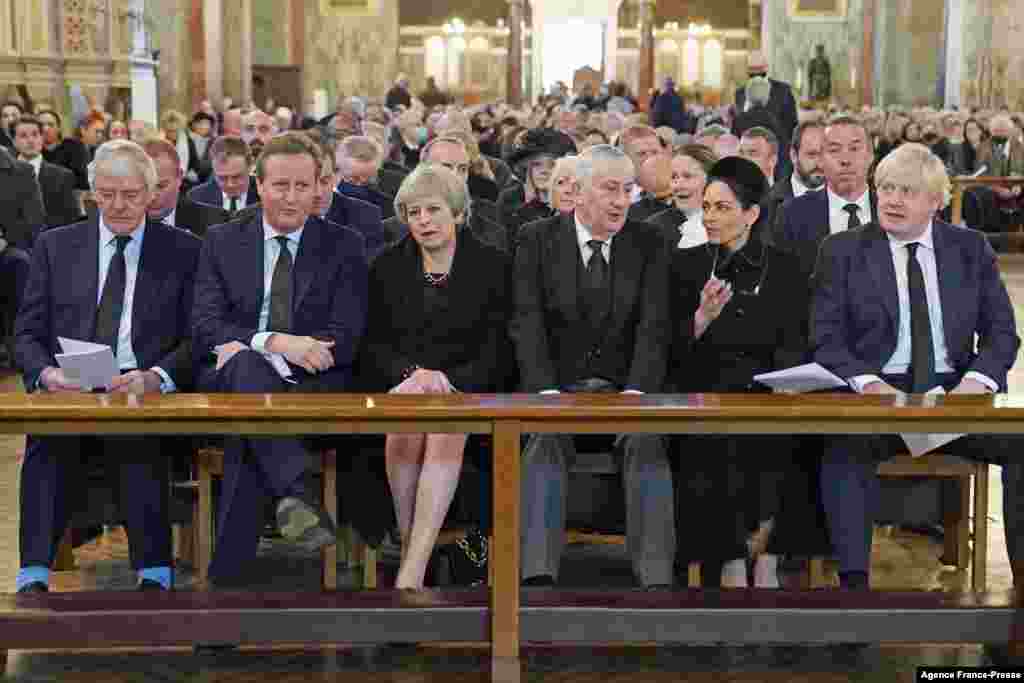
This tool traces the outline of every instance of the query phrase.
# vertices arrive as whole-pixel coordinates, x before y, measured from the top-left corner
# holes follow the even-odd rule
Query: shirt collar
[[[870,203],[870,189],[866,190],[859,198],[852,202],[845,199],[834,193],[831,188],[827,188],[827,193],[830,213],[839,213],[843,211],[845,206],[851,203],[858,205],[863,213],[860,217],[863,223],[867,223],[871,216]]]
[[[905,246],[912,243],[917,243],[923,246],[929,250],[934,251],[933,232],[933,222],[929,221],[924,233],[919,237],[915,239],[903,240],[889,233],[886,234],[891,246],[894,250]]]
[[[796,172],[794,172],[791,177],[791,186],[793,191],[794,197],[798,197],[812,190],[800,181]]]
[[[106,224],[102,215],[100,213],[99,220],[100,246],[105,246],[110,245],[114,240],[117,235],[110,230]],[[133,242],[137,241],[141,245],[144,235],[146,224],[146,218],[143,218],[138,227],[129,234]]]
[[[585,247],[589,248],[588,241],[595,239],[592,234],[589,228],[583,225],[576,214],[574,212],[574,218],[578,243],[581,249]],[[612,241],[615,235],[612,235],[604,242],[610,247]]]
[[[264,240],[269,241],[274,239],[279,236],[283,236],[297,245],[300,243],[301,237],[304,230],[304,226],[293,232],[287,234],[279,232],[271,226],[268,223],[264,214],[263,221]]]
[[[33,166],[37,174],[40,170],[43,159],[41,154],[32,159],[23,159],[20,155],[18,159]]]

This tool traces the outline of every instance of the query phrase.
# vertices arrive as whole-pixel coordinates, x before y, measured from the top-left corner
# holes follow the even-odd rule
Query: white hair
[[[628,167],[630,175],[635,174],[635,167],[631,159],[621,150],[610,145],[601,144],[593,146],[579,156],[576,164],[575,175],[581,189],[586,190],[592,186],[594,177],[600,175],[613,166]]]
[[[151,192],[155,190],[158,180],[157,170],[154,162],[141,146],[135,142],[125,139],[119,139],[106,142],[97,149],[94,159],[88,166],[88,179],[91,188],[95,191],[97,174],[119,177],[139,176],[144,181],[147,191]]]

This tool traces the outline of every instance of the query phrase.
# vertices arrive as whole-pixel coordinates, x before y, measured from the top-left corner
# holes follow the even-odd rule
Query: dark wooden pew
[[[519,539],[520,437],[527,433],[824,433],[1024,433],[1024,400],[1011,396],[888,397],[839,395],[537,396],[527,395],[375,396],[347,395],[28,395],[0,394],[0,433],[95,434],[281,434],[427,432],[491,433],[494,437],[494,543],[491,549],[493,586],[479,591],[429,592],[410,596],[389,591],[377,593],[241,594],[217,593],[143,594],[81,593],[4,597],[0,612],[0,649],[99,647],[227,642],[239,644],[285,642],[488,640],[492,643],[493,680],[520,681],[520,640],[708,642],[1016,642],[1019,632],[1016,594],[881,593],[742,591],[682,591],[678,593],[519,591]]]

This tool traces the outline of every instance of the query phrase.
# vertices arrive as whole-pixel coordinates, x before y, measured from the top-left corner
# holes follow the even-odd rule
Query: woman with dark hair
[[[672,390],[684,393],[713,392],[764,393],[770,390],[754,382],[754,375],[800,364],[805,357],[809,303],[808,274],[801,271],[799,259],[764,243],[751,228],[760,216],[759,203],[769,189],[763,174],[754,163],[734,156],[717,161],[709,171],[701,208],[709,243],[674,252],[670,278],[674,331],[670,383]],[[791,466],[792,437],[719,435],[678,436],[674,442],[679,540],[677,564],[682,572],[690,561],[701,561],[705,585],[748,586],[748,561],[753,564],[755,586],[777,589],[777,556],[765,552],[781,509],[784,481]],[[690,539],[681,538],[690,528]]]
[[[915,120],[911,120],[906,123],[903,129],[901,137],[903,142],[921,143],[923,139],[923,129],[921,124]]]
[[[490,393],[504,390],[508,374],[506,362],[510,355],[506,332],[511,302],[511,261],[505,253],[479,241],[464,226],[471,206],[463,178],[436,164],[419,165],[404,181],[395,199],[395,211],[409,227],[409,234],[377,256],[371,267],[367,326],[359,364],[368,390],[404,394]],[[388,434],[385,443],[385,468],[393,499],[402,549],[396,588],[422,590],[429,558],[454,496],[462,467],[468,436],[461,434]]]
[[[978,153],[983,143],[991,137],[985,126],[976,118],[970,118],[965,121],[963,128],[962,156],[957,171],[962,174],[971,174],[977,170],[977,161]]]

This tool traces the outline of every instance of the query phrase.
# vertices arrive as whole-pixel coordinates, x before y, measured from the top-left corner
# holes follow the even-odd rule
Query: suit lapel
[[[939,288],[939,294],[942,311],[943,327],[946,344],[949,349],[955,348],[950,340],[956,338],[953,334],[956,317],[952,314],[957,307],[953,305],[954,299],[960,290],[955,273],[965,272],[955,266],[960,257],[959,251],[951,239],[947,229],[947,224],[934,220],[932,234],[936,265],[936,272]]]
[[[899,311],[898,288],[891,250],[887,237],[877,225],[871,224],[863,233],[866,250],[866,261],[877,286],[882,293],[885,306],[896,326],[899,330]]]
[[[246,224],[239,238],[237,245],[237,256],[242,272],[243,311],[255,317],[254,326],[258,325],[264,294],[264,246],[262,222],[254,218]],[[226,257],[233,260],[234,254]]]
[[[636,290],[641,284],[643,264],[643,254],[637,243],[638,229],[628,223],[612,241],[611,250],[612,294],[611,318],[617,328],[621,328],[629,315],[636,297]]]
[[[816,233],[814,236],[814,243],[818,245],[831,234],[830,215],[828,196],[828,189],[819,190],[820,197],[815,196],[815,200],[818,202],[819,206],[817,210],[820,220],[816,224]]]
[[[293,278],[295,286],[295,292],[293,300],[293,314],[299,310],[300,305],[310,288],[316,274],[318,264],[323,262],[321,251],[324,224],[317,219],[307,219],[302,235],[294,267]]]
[[[81,305],[82,315],[77,316],[75,339],[90,340],[94,337],[95,320],[98,306],[100,284],[98,271],[99,257],[99,226],[98,219],[94,219],[89,222],[88,228],[80,233],[78,241],[72,248],[78,257],[75,261],[78,266],[73,282],[81,286]]]
[[[565,311],[570,322],[579,322],[581,315],[578,298],[577,267],[582,260],[576,234],[574,217],[564,216],[559,219],[555,235],[552,237],[554,244],[551,268],[548,269],[547,277],[553,279],[549,291],[553,291],[561,299],[559,308]]]
[[[159,301],[158,295],[161,282],[156,273],[159,266],[161,253],[165,259],[170,252],[165,247],[163,225],[152,221],[148,221],[137,268],[133,298],[132,323],[132,341],[134,349],[139,349],[140,345],[137,341],[138,334],[145,326],[141,323],[149,309]],[[160,311],[156,309],[155,314],[159,315]]]

